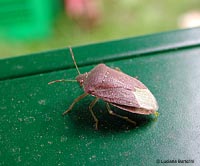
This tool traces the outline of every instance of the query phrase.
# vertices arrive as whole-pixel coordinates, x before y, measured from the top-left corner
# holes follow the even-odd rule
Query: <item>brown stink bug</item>
[[[84,93],[80,96],[76,98],[70,106],[63,114],[64,115],[68,113],[72,109],[74,105],[89,94],[95,97],[95,98],[88,107],[95,121],[95,129],[98,129],[98,120],[94,113],[92,109],[98,100],[101,99],[106,102],[106,106],[109,114],[122,118],[134,124],[136,123],[127,117],[123,116],[117,114],[112,111],[109,105],[110,104],[121,109],[132,113],[149,115],[150,114],[154,114],[157,116],[158,105],[156,99],[147,87],[137,79],[130,76],[122,72],[118,69],[114,69],[110,68],[104,64],[99,64],[89,72],[81,74],[76,63],[73,52],[71,48],[69,48],[73,61],[79,75],[76,78],[76,80],[67,80],[63,79],[50,82],[48,83],[51,84],[56,82],[75,81],[79,82],[80,86],[83,87]]]

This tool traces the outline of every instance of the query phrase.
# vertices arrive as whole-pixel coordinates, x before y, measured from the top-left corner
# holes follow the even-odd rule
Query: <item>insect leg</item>
[[[95,120],[95,129],[98,130],[98,120],[94,113],[92,109],[98,100],[98,98],[95,98],[91,103],[89,106],[89,109],[92,115],[94,120]]]
[[[68,113],[73,107],[75,104],[88,95],[89,94],[85,93],[81,95],[75,99],[68,109],[64,112],[63,113],[62,115],[64,115]]]
[[[129,122],[135,125],[136,125],[136,122],[128,118],[129,117],[119,115],[115,113],[111,110],[110,106],[107,102],[106,105],[106,106],[109,113],[110,114],[117,117],[124,119]]]

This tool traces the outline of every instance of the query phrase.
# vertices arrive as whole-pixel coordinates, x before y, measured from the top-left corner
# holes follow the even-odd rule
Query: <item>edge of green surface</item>
[[[128,58],[135,56],[147,55],[153,53],[172,50],[177,49],[182,49],[188,47],[192,47],[200,45],[200,28],[195,28],[191,29],[187,29],[161,33],[143,36],[123,39],[94,44],[85,45],[81,46],[73,47],[73,51],[75,55],[76,60],[79,67],[98,63],[118,60]],[[75,68],[68,48],[62,48],[64,49],[55,50],[16,57],[12,58],[0,59],[0,80],[4,80],[17,78],[31,75],[44,73],[72,68]]]

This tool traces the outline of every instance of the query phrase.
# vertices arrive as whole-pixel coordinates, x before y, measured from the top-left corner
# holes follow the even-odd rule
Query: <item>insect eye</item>
[[[82,79],[79,81],[81,87],[82,85],[83,87],[84,80]]]

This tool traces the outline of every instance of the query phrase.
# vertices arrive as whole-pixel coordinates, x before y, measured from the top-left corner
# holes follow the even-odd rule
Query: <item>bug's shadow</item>
[[[139,127],[140,127],[152,124],[155,120],[155,117],[151,115],[140,115],[127,112],[128,111],[121,110],[115,107],[111,107],[112,111],[120,115],[125,116],[132,120],[136,122],[136,125],[133,124],[123,119],[109,114],[106,108],[105,103],[101,101],[97,103],[93,109],[95,114],[99,121],[98,130],[101,131],[105,132],[110,131],[123,131],[135,129]],[[88,106],[88,102],[78,103],[68,115],[70,119],[77,127],[87,129],[91,128],[95,129],[95,122],[89,110]]]

